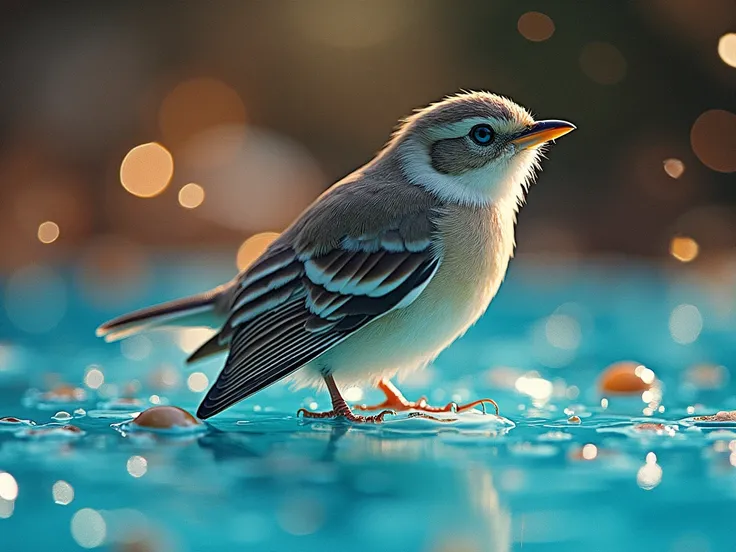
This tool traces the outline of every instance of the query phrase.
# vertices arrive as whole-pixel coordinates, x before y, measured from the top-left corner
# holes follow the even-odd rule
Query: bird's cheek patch
[[[496,150],[491,146],[481,149],[472,146],[466,138],[466,136],[439,140],[434,143],[430,150],[430,156],[433,169],[442,174],[453,175],[459,175],[471,170],[483,167],[493,159]]]

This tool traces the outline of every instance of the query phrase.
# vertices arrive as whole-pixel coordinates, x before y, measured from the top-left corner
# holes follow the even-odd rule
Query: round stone
[[[184,410],[174,406],[154,406],[139,414],[130,424],[143,428],[167,429],[178,427],[190,427],[203,424],[193,416]]]

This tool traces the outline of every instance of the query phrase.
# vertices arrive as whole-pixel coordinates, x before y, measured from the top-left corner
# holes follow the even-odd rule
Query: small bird
[[[329,412],[298,411],[306,417],[342,417],[354,422],[380,423],[389,412],[409,409],[432,412],[464,410],[491,401],[486,399],[465,405],[429,406],[424,398],[410,403],[389,379],[424,367],[482,316],[502,282],[514,249],[516,215],[539,166],[542,146],[576,128],[573,124],[558,120],[535,121],[528,111],[505,97],[485,92],[463,92],[421,109],[403,120],[384,148],[371,161],[332,186],[311,205],[253,263],[230,282],[207,292],[144,309],[108,321],[96,333],[111,342],[142,330],[166,326],[209,326],[219,331],[186,360],[191,363],[228,350],[224,368],[198,408],[197,416],[204,420],[290,375],[299,386],[326,386],[333,406]],[[339,387],[367,381],[376,382],[387,398],[381,405],[352,407],[360,410],[387,409],[374,416],[356,415],[340,394]]]

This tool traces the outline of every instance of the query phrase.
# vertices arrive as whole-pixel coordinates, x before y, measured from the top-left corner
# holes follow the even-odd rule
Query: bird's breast
[[[503,280],[514,245],[514,219],[495,206],[474,207],[452,206],[444,208],[436,222],[442,249],[442,259],[440,268],[430,284],[434,289],[426,289],[433,295],[444,298],[447,305],[444,309],[454,311],[471,325],[484,312]]]

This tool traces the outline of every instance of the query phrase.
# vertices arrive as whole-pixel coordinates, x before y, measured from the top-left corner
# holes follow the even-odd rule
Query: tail
[[[205,326],[218,328],[223,322],[229,302],[231,286],[227,284],[210,291],[157,305],[132,312],[113,319],[101,325],[96,331],[97,336],[104,337],[107,342],[116,341],[130,336],[145,330],[169,326],[184,327]]]

